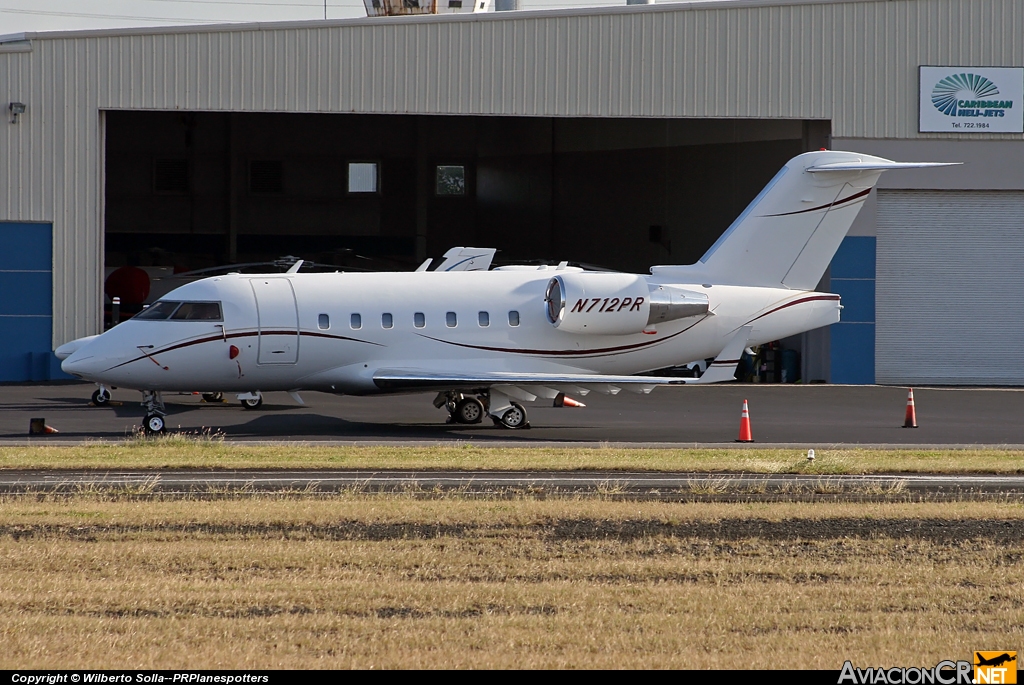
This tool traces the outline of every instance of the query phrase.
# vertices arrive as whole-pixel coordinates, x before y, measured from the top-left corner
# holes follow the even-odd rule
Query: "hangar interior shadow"
[[[172,274],[221,265],[271,261],[287,255],[344,269],[411,270],[428,256],[437,258],[453,246],[497,247],[496,263],[577,263],[643,274],[654,264],[688,264],[696,262],[784,164],[798,153],[830,146],[831,121],[814,120],[595,118],[124,111],[105,111],[105,270],[136,265],[167,286],[135,301],[122,297],[122,314],[130,315],[178,284]],[[813,331],[783,343],[801,354],[804,379],[828,379],[828,331]],[[113,319],[108,296],[106,319]]]
[[[390,269],[412,268],[427,256],[437,257],[455,245],[498,247],[498,261],[566,260],[643,273],[654,263],[694,263],[791,156],[828,145],[829,121],[697,119],[628,119],[389,115],[107,111],[106,121],[106,266],[174,267],[178,271],[292,255],[322,263]],[[350,192],[350,165],[375,164],[376,186],[372,192]],[[440,168],[459,172],[458,187],[443,186]]]

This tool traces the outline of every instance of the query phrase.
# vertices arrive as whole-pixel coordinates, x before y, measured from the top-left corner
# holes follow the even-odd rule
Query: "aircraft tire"
[[[249,399],[245,399],[241,401],[243,408],[247,410],[256,410],[263,404],[263,400],[262,396],[261,396],[254,400]]]
[[[96,407],[103,407],[109,404],[111,397],[108,391],[104,389],[97,389],[92,395],[91,400]]]
[[[144,419],[144,429],[146,433],[151,435],[164,433],[165,427],[165,422],[163,417],[157,414],[146,415]]]
[[[223,398],[223,392],[215,392],[213,393],[202,393],[202,399],[209,403],[220,402]]]
[[[458,423],[467,424],[475,424],[480,423],[485,414],[484,406],[477,398],[463,398],[456,406],[453,416]]]
[[[511,408],[505,411],[501,418],[501,423],[505,428],[514,429],[518,429],[528,427],[527,414],[525,408],[516,402],[511,402]]]

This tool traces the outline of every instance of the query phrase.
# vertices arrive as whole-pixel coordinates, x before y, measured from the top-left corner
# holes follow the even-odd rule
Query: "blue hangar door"
[[[52,225],[48,223],[26,223],[0,222],[0,381],[25,381],[48,380],[56,370],[56,359],[52,353]]]

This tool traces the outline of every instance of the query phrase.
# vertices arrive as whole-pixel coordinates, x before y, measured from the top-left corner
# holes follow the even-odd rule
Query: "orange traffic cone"
[[[558,407],[572,407],[583,408],[587,406],[585,404],[568,396],[563,393],[559,393],[554,399],[553,406]]]
[[[906,410],[904,428],[917,428],[915,405],[913,393],[913,389],[909,387]]]
[[[743,405],[741,416],[739,435],[736,441],[739,442],[754,442],[751,432],[748,404],[747,400],[745,398]]]

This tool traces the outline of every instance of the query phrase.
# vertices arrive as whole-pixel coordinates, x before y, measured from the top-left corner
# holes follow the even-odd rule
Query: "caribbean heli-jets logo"
[[[838,685],[880,685],[1013,685],[1017,683],[1017,653],[1013,651],[975,651],[973,661],[959,660],[943,660],[932,667],[879,667],[857,668],[848,660],[844,663],[838,681]]]
[[[998,87],[989,78],[971,73],[962,73],[948,76],[940,80],[933,88],[931,98],[933,105],[943,114],[953,117],[1005,117],[1005,111],[1013,107],[1013,100],[987,99],[994,98],[1000,94]]]

